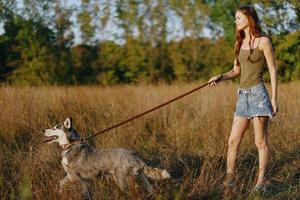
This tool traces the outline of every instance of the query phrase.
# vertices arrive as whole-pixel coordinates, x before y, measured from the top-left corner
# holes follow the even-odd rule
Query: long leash
[[[81,141],[85,141],[91,138],[104,133],[120,126],[131,121],[149,113],[160,108],[169,104],[192,93],[193,93],[210,84],[210,82],[209,82],[200,86],[185,93],[170,100],[146,111],[142,113],[132,117],[126,120],[114,125],[103,130],[98,131],[93,134],[88,136],[81,139]]]

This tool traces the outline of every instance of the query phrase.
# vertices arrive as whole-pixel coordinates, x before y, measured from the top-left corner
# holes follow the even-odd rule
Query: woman
[[[241,75],[240,80],[238,94],[238,99],[231,132],[228,142],[227,167],[227,173],[224,185],[231,188],[234,184],[234,176],[236,168],[236,160],[240,144],[245,131],[251,119],[253,120],[255,135],[255,143],[258,149],[259,159],[259,169],[258,178],[254,190],[258,191],[265,190],[265,175],[269,157],[268,144],[268,128],[269,116],[275,116],[278,110],[277,101],[277,67],[275,63],[274,54],[270,40],[262,35],[257,14],[254,8],[250,6],[242,6],[235,13],[236,33],[235,56],[233,69],[226,73],[213,77],[209,80],[210,86],[215,86],[220,81],[232,79]],[[266,61],[269,70],[271,81],[272,96],[270,101],[263,79],[263,73],[262,69]]]

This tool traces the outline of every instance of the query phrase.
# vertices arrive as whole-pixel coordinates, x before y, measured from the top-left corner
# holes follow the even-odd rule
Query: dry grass
[[[57,188],[59,181],[64,175],[59,156],[60,152],[58,145],[43,145],[42,130],[64,120],[66,116],[70,116],[74,119],[75,127],[83,135],[105,128],[157,105],[197,86],[195,83],[187,85],[134,86],[98,87],[56,87],[18,88],[4,87],[0,88],[0,171],[1,175],[0,186],[0,196],[4,199],[58,199]],[[139,119],[115,129],[104,135],[99,136],[93,141],[98,148],[115,147],[124,147],[137,150],[147,163],[151,165],[166,168],[171,172],[173,180],[155,183],[157,194],[149,199],[222,199],[222,192],[218,189],[225,174],[227,139],[230,132],[236,97],[236,84],[225,83],[215,88],[205,88],[200,91]],[[270,136],[271,159],[268,172],[268,177],[271,189],[266,198],[275,199],[296,198],[300,196],[300,137],[299,133],[300,105],[300,83],[292,83],[279,85],[279,98],[280,112],[278,116],[271,121]],[[238,162],[238,191],[230,196],[235,199],[247,199],[255,181],[258,164],[256,148],[254,144],[253,130],[251,126],[244,138],[241,149]],[[119,192],[114,184],[107,181],[96,181],[93,186],[94,195],[95,199],[145,199],[147,194],[139,187],[132,184],[127,194]],[[80,199],[79,185],[70,185],[63,198]]]

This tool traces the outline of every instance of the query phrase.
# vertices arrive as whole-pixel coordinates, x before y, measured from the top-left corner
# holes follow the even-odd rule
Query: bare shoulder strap
[[[258,42],[258,46],[257,47],[259,48],[260,41],[262,37],[260,37]]]

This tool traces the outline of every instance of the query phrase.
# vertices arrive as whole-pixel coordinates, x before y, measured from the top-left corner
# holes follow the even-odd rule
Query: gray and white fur
[[[66,118],[63,124],[59,124],[50,129],[46,129],[44,133],[45,137],[46,137],[44,143],[49,143],[58,142],[62,149],[61,157],[62,159],[61,163],[67,174],[60,182],[60,192],[62,192],[64,185],[68,182],[79,181],[82,187],[85,198],[90,199],[91,197],[88,188],[88,180],[100,174],[107,174],[111,175],[118,186],[123,192],[127,187],[127,176],[133,175],[141,179],[144,186],[149,193],[153,193],[153,188],[146,177],[153,179],[170,179],[170,174],[165,170],[151,167],[146,165],[146,163],[139,158],[136,152],[124,148],[104,149],[98,150],[87,143],[80,142],[80,136],[73,127],[71,118]]]

